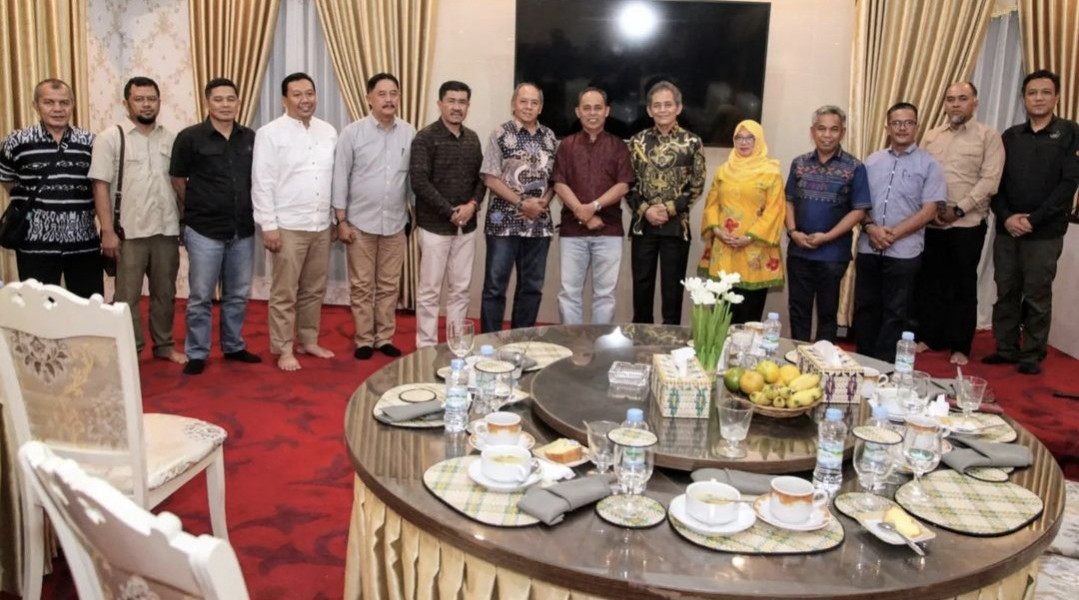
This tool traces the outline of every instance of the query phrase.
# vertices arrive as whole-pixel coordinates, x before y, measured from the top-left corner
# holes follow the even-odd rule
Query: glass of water
[[[963,412],[964,418],[969,420],[972,413],[980,408],[987,386],[987,382],[984,378],[968,375],[964,375],[956,379],[957,396],[956,401],[957,405]]]
[[[457,320],[446,320],[446,334],[447,344],[452,353],[459,358],[464,358],[472,352],[474,344],[475,327],[473,322],[467,319]]]
[[[858,477],[858,481],[866,495],[859,501],[859,507],[867,511],[873,511],[882,509],[884,504],[879,496],[875,495],[874,491],[883,485],[892,473],[894,468],[893,456],[889,451],[890,445],[864,438],[856,435],[853,464]],[[899,447],[899,442],[891,445]],[[867,431],[877,428],[866,428]]]
[[[741,442],[747,437],[753,414],[753,405],[748,401],[728,395],[723,390],[718,389],[716,403],[719,420],[720,434],[726,444],[719,449],[718,453],[722,456],[730,458],[744,458],[747,454],[746,449],[741,446]]]
[[[503,405],[509,402],[513,389],[512,375],[515,367],[512,363],[500,360],[480,360],[474,366],[477,373],[477,382],[480,387],[479,392],[482,400],[489,410],[495,411],[500,410]]]
[[[585,422],[588,443],[591,459],[595,466],[598,473],[604,474],[610,469],[614,462],[615,444],[607,435],[620,424],[611,421],[597,420]]]
[[[907,421],[907,427],[902,446],[905,459],[914,476],[911,498],[912,502],[924,502],[926,497],[921,485],[921,476],[931,471],[937,467],[940,461],[942,452],[942,430],[937,421],[926,417],[909,417]]]

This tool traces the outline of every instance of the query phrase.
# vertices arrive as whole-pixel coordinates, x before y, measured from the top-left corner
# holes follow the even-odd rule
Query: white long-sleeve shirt
[[[330,226],[332,213],[331,204],[334,152],[338,134],[333,126],[313,116],[307,127],[299,120],[283,115],[259,129],[256,134],[252,167],[252,202],[255,222],[265,231],[284,229],[302,231],[322,231]]]

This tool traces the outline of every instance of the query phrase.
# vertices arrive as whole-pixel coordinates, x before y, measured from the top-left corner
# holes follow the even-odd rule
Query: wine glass
[[[741,443],[747,436],[753,414],[753,404],[742,399],[726,395],[721,387],[717,392],[717,410],[719,418],[720,435],[727,444],[717,451],[722,456],[730,458],[744,458],[747,454],[746,449],[742,447]]]
[[[886,482],[894,470],[893,456],[890,452],[890,446],[899,444],[889,444],[868,440],[856,434],[853,464],[858,476],[859,483],[865,493],[859,502],[859,507],[867,511],[873,511],[880,510],[883,506],[882,499],[873,492]]]
[[[475,332],[474,323],[467,319],[456,320],[451,319],[446,321],[446,337],[448,346],[452,353],[459,358],[463,358],[472,352],[474,344],[474,338]]]
[[[942,452],[942,429],[936,421],[926,417],[915,416],[907,418],[907,425],[902,446],[905,459],[914,476],[913,488],[910,498],[912,502],[924,502],[926,498],[920,479],[922,475],[936,468],[940,461]]]
[[[644,492],[651,477],[654,466],[654,448],[623,445],[615,442],[614,463],[614,470],[621,493],[627,495],[626,504],[626,512],[634,515],[638,509],[638,499]]]
[[[956,379],[957,389],[957,395],[956,402],[958,406],[963,412],[964,419],[969,421],[972,417],[972,412],[976,411],[980,407],[987,385],[987,381],[983,378],[968,375],[964,375]]]
[[[612,421],[597,420],[585,422],[589,450],[591,455],[591,459],[599,474],[605,474],[614,462],[614,442],[607,437],[611,430],[616,428],[620,425]]]

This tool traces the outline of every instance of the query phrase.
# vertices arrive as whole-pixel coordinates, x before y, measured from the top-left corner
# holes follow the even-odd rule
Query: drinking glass
[[[754,336],[754,332],[741,324],[734,324],[729,327],[728,332],[728,336],[724,348],[724,355],[719,366],[724,369],[739,367],[744,367],[744,357],[752,344]]]
[[[633,447],[615,443],[614,470],[622,494],[628,495],[626,503],[626,511],[631,514],[635,513],[638,507],[636,500],[644,493],[653,471],[654,463],[654,450],[650,447]]]
[[[463,358],[472,352],[474,344],[475,327],[472,321],[466,319],[460,320],[451,320],[446,320],[446,334],[447,344],[452,353],[459,358]]]
[[[963,412],[964,418],[971,419],[971,413],[975,411],[980,407],[987,385],[987,381],[983,378],[967,375],[956,378],[957,396],[956,403]]]
[[[928,405],[931,386],[931,377],[928,373],[921,371],[914,371],[912,375],[912,387],[913,395],[917,400],[916,414],[925,414]]]
[[[512,363],[500,360],[481,360],[476,363],[474,367],[477,372],[477,381],[482,382],[479,393],[488,410],[498,410],[509,401],[513,389],[512,380],[512,375],[515,367]]]
[[[936,468],[940,461],[942,452],[942,429],[935,420],[925,417],[916,416],[907,418],[907,425],[902,446],[905,459],[914,476],[911,498],[912,502],[924,502],[926,497],[920,481],[922,475]]]
[[[894,466],[893,456],[890,452],[890,446],[898,446],[899,444],[889,445],[866,440],[856,436],[853,464],[858,476],[859,483],[866,494],[859,503],[859,507],[867,511],[880,510],[883,506],[882,498],[875,494],[874,490],[882,486],[893,472]]]
[[[592,460],[599,474],[605,474],[615,461],[615,443],[607,437],[610,431],[616,428],[620,425],[612,421],[597,420],[585,422],[587,433],[588,445]]]
[[[753,414],[753,404],[742,399],[726,395],[725,390],[719,388],[716,393],[717,397],[716,403],[719,420],[720,434],[726,444],[719,449],[718,453],[722,456],[730,458],[744,458],[747,454],[746,449],[742,447],[741,443],[747,436]]]

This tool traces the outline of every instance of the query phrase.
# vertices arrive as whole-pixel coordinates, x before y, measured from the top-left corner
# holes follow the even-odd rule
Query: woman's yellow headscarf
[[[770,174],[781,174],[779,162],[767,156],[768,150],[762,126],[754,120],[744,120],[739,123],[735,129],[735,137],[742,128],[755,137],[755,143],[752,153],[747,157],[741,157],[736,148],[732,150],[727,161],[720,168],[720,175],[722,179],[737,181],[751,179]]]

